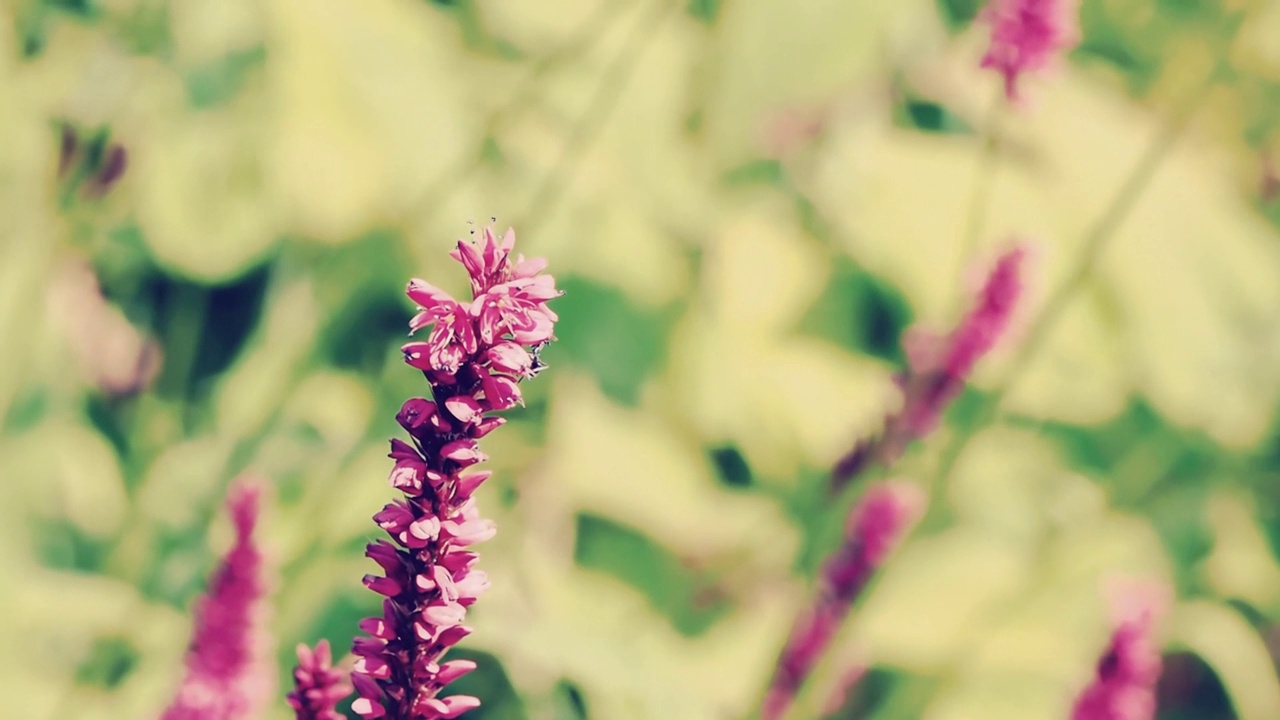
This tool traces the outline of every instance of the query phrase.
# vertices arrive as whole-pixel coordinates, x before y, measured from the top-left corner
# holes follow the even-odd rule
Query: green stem
[[[565,44],[537,60],[518,84],[518,89],[512,97],[490,113],[483,123],[483,136],[487,141],[495,135],[503,124],[518,111],[528,108],[536,99],[545,93],[544,81],[552,72],[590,47],[594,40],[606,34],[607,27],[626,6],[621,3],[605,3],[579,25]],[[481,149],[452,166],[431,182],[414,206],[427,208],[427,218],[443,206],[485,166],[485,152]]]

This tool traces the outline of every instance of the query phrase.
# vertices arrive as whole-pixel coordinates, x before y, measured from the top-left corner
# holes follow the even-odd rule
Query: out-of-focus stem
[[[585,154],[601,131],[639,64],[640,57],[676,5],[669,0],[659,0],[646,16],[637,21],[617,55],[603,73],[600,82],[585,111],[574,127],[561,154],[531,202],[524,218],[526,232],[533,232],[551,213],[568,183],[572,170]]]

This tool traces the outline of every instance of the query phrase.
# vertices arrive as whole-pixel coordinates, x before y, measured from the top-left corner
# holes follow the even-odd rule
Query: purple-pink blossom
[[[356,659],[351,678],[358,695],[351,708],[363,717],[399,720],[452,718],[481,704],[478,698],[464,695],[440,696],[444,686],[477,667],[469,660],[441,661],[447,650],[472,632],[465,624],[467,609],[490,585],[486,574],[474,567],[478,556],[468,548],[495,535],[495,525],[481,515],[472,494],[491,473],[471,469],[486,458],[477,441],[505,422],[492,414],[522,403],[519,381],[535,375],[534,348],[551,340],[556,315],[545,303],[559,295],[552,277],[541,273],[546,261],[512,255],[516,235],[510,229],[500,240],[486,227],[478,244],[461,241],[452,253],[470,275],[472,298],[464,303],[423,280],[411,280],[406,293],[420,308],[409,324],[411,334],[430,329],[426,339],[408,343],[402,348],[406,363],[422,371],[430,386],[430,398],[411,398],[403,404],[396,418],[411,440],[392,439],[390,484],[405,496],[388,504],[372,518],[390,539],[370,542],[365,553],[382,571],[364,576],[364,584],[383,598],[382,614],[362,620],[353,648]]]
[[[261,626],[266,588],[262,555],[252,538],[259,511],[260,490],[255,484],[234,485],[228,497],[227,507],[236,532],[235,542],[211,578],[208,591],[196,604],[193,638],[186,659],[186,674],[171,704],[162,715],[162,720],[247,720],[257,715],[270,696],[274,669],[264,665],[264,645]]]
[[[991,43],[981,62],[981,67],[993,69],[1003,77],[1005,95],[1011,101],[1020,101],[1019,80],[1025,73],[1039,71],[1056,63],[1064,53],[1080,41],[1077,24],[1078,0],[993,0],[982,12],[980,17],[991,25]]]
[[[870,464],[893,465],[909,443],[930,433],[937,425],[945,409],[963,389],[978,361],[992,349],[1008,329],[1023,293],[1023,279],[1028,252],[1027,245],[1017,244],[999,257],[978,294],[976,304],[951,333],[943,335],[912,326],[904,335],[903,346],[907,359],[907,368],[898,380],[904,402],[898,412],[886,418],[883,431],[877,436],[862,439],[836,463],[831,475],[831,488],[837,492]]]
[[[876,571],[923,512],[927,500],[919,486],[903,482],[886,482],[869,487],[850,515],[843,542],[824,565],[814,602],[797,620],[782,651],[763,703],[762,720],[776,720],[784,715],[804,681],[830,644],[852,606]]]
[[[350,694],[352,689],[345,672],[333,666],[331,650],[328,641],[321,639],[313,649],[305,644],[299,644],[296,649],[298,664],[293,671],[294,689],[287,697],[288,704],[294,709],[296,720],[343,720],[344,716],[336,710],[336,704]]]
[[[1116,581],[1109,589],[1113,630],[1108,646],[1097,664],[1093,681],[1078,697],[1072,715],[1072,720],[1153,720],[1156,709],[1155,689],[1161,672],[1161,653],[1154,635],[1156,625],[1166,610],[1169,600],[1168,590],[1163,585],[1147,584],[1130,581]]]
[[[910,440],[927,434],[935,428],[944,409],[961,391],[978,360],[992,349],[1009,324],[1023,289],[1022,279],[1026,248],[1018,244],[998,259],[979,294],[977,303],[946,340],[917,335],[907,344],[909,361],[907,378],[904,383],[906,397],[901,419]]]

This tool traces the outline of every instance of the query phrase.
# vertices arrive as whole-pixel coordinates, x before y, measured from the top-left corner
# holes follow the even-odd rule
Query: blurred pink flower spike
[[[900,420],[905,435],[904,442],[927,435],[935,428],[945,408],[963,389],[977,362],[992,349],[1008,327],[1023,292],[1024,262],[1028,254],[1027,246],[1019,243],[999,257],[978,295],[976,305],[945,340],[924,335],[913,327],[904,340],[909,362],[908,375],[904,383],[906,397]]]
[[[298,663],[293,672],[295,690],[287,696],[287,701],[294,711],[297,720],[342,720],[345,716],[336,710],[336,704],[352,693],[352,685],[348,682],[346,674],[333,666],[330,646],[327,640],[320,640],[313,649],[303,643],[297,646]]]
[[[897,380],[903,394],[902,410],[886,418],[882,434],[863,438],[834,465],[830,480],[830,492],[837,493],[871,464],[888,467],[898,460],[909,443],[927,435],[935,429],[945,409],[962,391],[978,361],[992,349],[1006,332],[1023,295],[1027,261],[1032,252],[1031,245],[1021,243],[1014,245],[997,259],[978,292],[976,305],[950,334],[940,334],[915,326],[907,329],[902,341],[908,368]]]
[[[1078,0],[992,0],[978,17],[991,25],[991,43],[981,62],[981,67],[993,69],[1003,77],[1005,97],[1011,102],[1021,102],[1019,80],[1024,74],[1044,70],[1057,64],[1066,53],[1079,42],[1080,36],[1078,28]]]
[[[357,695],[351,708],[362,717],[407,720],[452,718],[481,705],[477,698],[461,695],[438,697],[447,684],[477,667],[471,660],[441,661],[447,650],[472,632],[464,623],[468,608],[490,585],[485,573],[474,568],[478,555],[466,548],[494,536],[494,522],[481,517],[472,494],[490,474],[467,470],[486,459],[476,442],[504,422],[491,414],[523,403],[518,382],[536,375],[535,350],[552,339],[556,315],[545,303],[559,295],[551,276],[543,274],[544,260],[512,256],[516,235],[510,230],[500,239],[487,227],[476,246],[461,240],[452,255],[468,270],[473,298],[463,303],[423,280],[413,279],[406,292],[420,309],[410,322],[410,334],[431,327],[427,340],[408,343],[402,348],[407,364],[422,371],[431,388],[431,398],[411,398],[404,403],[396,418],[413,441],[392,440],[390,484],[405,495],[380,510],[373,519],[391,538],[370,543],[366,553],[383,572],[365,576],[365,585],[384,598],[382,614],[360,622],[363,633],[352,645],[356,660],[351,676]]]
[[[1156,710],[1156,687],[1161,671],[1160,647],[1156,639],[1156,628],[1168,609],[1171,599],[1171,591],[1163,584],[1116,578],[1107,587],[1113,630],[1108,646],[1097,664],[1094,681],[1078,696],[1071,720],[1153,720]]]
[[[186,673],[173,701],[162,716],[162,720],[247,720],[257,717],[271,696],[275,671],[266,661],[266,644],[263,629],[266,587],[262,555],[252,538],[259,511],[261,487],[255,482],[238,482],[229,492],[226,506],[236,532],[235,542],[211,578],[207,594],[196,603],[193,638],[186,659]]]
[[[870,486],[851,513],[843,542],[824,566],[814,602],[796,621],[785,645],[764,700],[761,716],[765,720],[776,720],[785,714],[805,680],[834,638],[850,609],[875,573],[923,513],[926,505],[926,496],[921,488],[908,482],[890,481]],[[828,704],[840,704],[833,697]]]

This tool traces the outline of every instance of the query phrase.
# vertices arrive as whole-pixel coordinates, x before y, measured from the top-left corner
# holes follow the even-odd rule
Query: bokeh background
[[[936,432],[889,473],[930,488],[930,513],[853,612],[831,666],[871,665],[838,717],[1064,719],[1108,638],[1104,583],[1117,574],[1167,582],[1177,596],[1160,629],[1166,662],[1160,719],[1280,719],[1274,652],[1280,649],[1280,229],[1280,2],[1239,0],[1083,0],[1081,43],[1059,69],[1030,81],[1023,107],[997,104],[998,78],[976,69],[987,40],[975,0],[453,0],[5,0],[0,9],[0,648],[0,716],[28,718],[155,718],[175,689],[190,628],[189,608],[231,535],[218,507],[231,480],[255,472],[273,488],[260,536],[276,572],[270,626],[282,698],[297,642],[327,637],[342,649],[378,599],[360,584],[373,513],[391,497],[385,453],[399,403],[425,386],[398,354],[411,308],[401,291],[411,275],[463,292],[466,277],[446,251],[475,225],[515,226],[524,253],[547,256],[561,287],[559,337],[511,424],[484,440],[496,474],[479,496],[500,532],[481,552],[494,587],[470,615],[477,632],[463,646],[482,668],[457,686],[485,699],[475,719],[744,718],[758,700],[781,644],[860,486],[834,500],[824,493],[829,466],[896,406],[901,332],[912,324],[946,331],[966,309],[989,261],[1015,237],[1037,247],[1015,324]],[[1021,373],[1009,367],[1049,296],[1066,282],[1092,232],[1106,247]],[[1126,195],[1124,184],[1153,144],[1151,172]],[[266,717],[289,717],[283,698]]]

